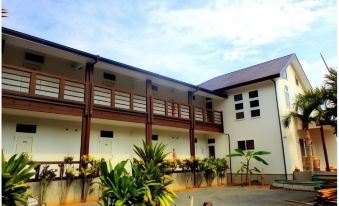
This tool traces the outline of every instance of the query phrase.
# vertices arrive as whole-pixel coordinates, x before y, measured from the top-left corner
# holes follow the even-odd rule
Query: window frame
[[[239,140],[237,141],[238,147],[238,149],[240,149],[244,151],[250,151],[255,150],[255,144],[254,139],[248,139],[246,140]],[[249,149],[247,145],[249,141],[253,142],[253,148]],[[242,149],[238,146],[241,146],[238,144],[243,144],[244,148],[245,149]]]

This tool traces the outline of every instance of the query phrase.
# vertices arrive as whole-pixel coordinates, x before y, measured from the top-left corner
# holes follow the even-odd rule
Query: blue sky
[[[326,70],[318,53],[322,53],[330,66],[336,66],[337,6],[334,0],[301,1],[249,0],[230,1],[212,0],[161,1],[155,0],[140,1],[134,0],[125,1],[115,0],[98,1],[68,0],[49,1],[45,0],[4,0],[3,5],[9,12],[9,17],[2,20],[3,26],[59,43],[154,72],[190,83],[197,84],[214,77],[265,61],[292,53],[296,53],[312,85],[321,85]]]

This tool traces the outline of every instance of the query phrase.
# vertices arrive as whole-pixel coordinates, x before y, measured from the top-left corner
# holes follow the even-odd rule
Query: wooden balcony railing
[[[199,107],[194,107],[195,113],[195,121],[205,122],[209,123],[222,124],[222,113],[221,111],[217,111],[210,109]]]
[[[172,101],[173,102],[170,102],[166,100],[153,99],[153,113],[158,115],[162,115],[170,117],[182,118],[183,119],[190,119],[189,110],[189,105],[176,103]]]
[[[95,105],[99,105],[108,106],[114,108],[130,110],[131,111],[146,112],[146,97],[129,92],[119,91],[121,90],[116,90],[113,88],[102,86],[94,86],[94,103]]]
[[[62,100],[79,102],[83,103],[84,101],[85,83],[81,81],[76,80],[51,74],[48,74],[41,72],[19,67],[14,66],[10,65],[2,65],[2,86],[3,90],[25,93],[31,96],[41,96],[56,99]]]
[[[61,100],[62,101],[69,101],[81,103],[84,103],[85,91],[85,82],[64,77],[28,69],[10,65],[2,65],[2,90],[18,93],[23,93],[27,95]],[[146,97],[141,95],[114,89],[116,88],[99,85],[94,85],[93,92],[93,101],[94,105],[127,110],[137,112],[141,112],[146,113]],[[188,120],[190,119],[190,105],[178,103],[171,101],[152,98],[152,104],[153,114]],[[193,108],[195,121],[222,125],[222,112],[216,111],[209,109],[194,106]]]

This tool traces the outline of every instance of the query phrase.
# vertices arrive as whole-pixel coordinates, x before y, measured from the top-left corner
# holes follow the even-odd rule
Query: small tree
[[[253,158],[254,159],[266,165],[268,165],[268,163],[262,158],[259,156],[271,154],[270,152],[266,151],[248,151],[244,152],[243,150],[239,149],[235,149],[235,152],[228,155],[226,156],[231,157],[235,157],[239,156],[240,157],[244,157],[246,161],[243,163],[241,171],[242,171],[244,167],[246,170],[246,184],[250,183],[249,182],[250,166],[250,162]]]
[[[295,102],[294,105],[294,111],[289,112],[284,118],[283,121],[283,127],[288,128],[291,122],[292,118],[295,118],[299,123],[300,121],[302,129],[305,133],[305,137],[304,137],[306,144],[306,161],[304,166],[307,171],[311,171],[313,170],[312,147],[311,142],[311,138],[309,132],[309,125],[312,123],[316,123],[318,118],[317,116],[317,112],[314,110],[320,106],[321,104],[321,99],[318,95],[313,92],[315,91],[309,91],[302,95],[300,94],[296,96]]]

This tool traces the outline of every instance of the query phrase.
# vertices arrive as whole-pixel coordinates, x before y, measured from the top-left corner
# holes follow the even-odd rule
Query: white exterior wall
[[[84,81],[85,75],[85,73],[84,68],[80,70],[73,68],[75,66],[79,64],[70,61],[58,58],[44,54],[41,54],[40,55],[44,56],[44,64],[41,65],[41,69],[40,71],[58,75],[63,76],[74,79]],[[31,51],[9,45],[5,45],[5,49],[3,55],[3,63],[5,64],[16,65],[14,66],[24,67],[25,57],[25,52],[30,52]],[[35,53],[35,52],[31,53],[38,54],[40,53]]]
[[[278,102],[281,122],[289,112],[293,110],[293,105],[296,95],[300,93],[304,93],[304,89],[303,89],[301,80],[296,74],[294,68],[290,64],[286,69],[287,79],[281,78],[276,79],[277,90],[278,98]],[[284,128],[282,124],[282,132],[284,140],[284,144],[286,161],[287,172],[292,173],[296,166],[301,169],[303,168],[302,162],[302,158],[299,143],[298,127],[293,119],[289,127],[290,128]],[[290,107],[287,106],[285,95],[285,86],[288,86],[290,103]],[[299,82],[299,87],[296,83],[296,77]]]
[[[214,104],[218,110],[222,108],[223,113],[225,133],[230,135],[231,143],[231,153],[238,147],[237,141],[242,140],[254,140],[255,149],[256,151],[261,150],[270,151],[272,154],[264,156],[264,159],[271,165],[265,166],[262,164],[252,160],[252,166],[256,166],[259,168],[264,168],[264,173],[269,174],[284,174],[284,169],[282,151],[279,127],[274,88],[272,80],[258,83],[233,89],[227,91],[229,98],[225,101],[215,101]],[[258,90],[260,114],[260,117],[251,118],[250,111],[248,91]],[[236,120],[235,113],[236,113],[234,100],[233,96],[240,93],[243,94],[243,99],[245,118],[241,120]],[[235,173],[240,167],[240,162],[244,160],[238,157],[232,159],[232,172]],[[228,152],[228,146],[224,146],[218,151],[225,151],[226,155]],[[222,145],[228,145],[226,136],[222,138],[219,138],[225,143]]]
[[[32,159],[36,161],[63,161],[65,156],[72,156],[75,160],[79,160],[81,133],[81,122],[64,121],[21,116],[7,115],[3,115],[2,120],[2,147],[7,157],[14,154],[16,150],[16,139],[19,137],[33,137],[32,152]],[[35,134],[27,133],[16,133],[16,124],[37,124],[37,130]]]

